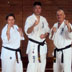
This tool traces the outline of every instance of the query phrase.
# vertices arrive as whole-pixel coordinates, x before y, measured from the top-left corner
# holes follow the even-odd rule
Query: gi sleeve
[[[25,40],[24,35],[22,36],[20,36],[21,41],[22,40]],[[16,25],[15,24],[15,28],[18,30],[19,27]]]
[[[67,34],[69,39],[72,39],[72,33],[71,31],[70,33],[67,29]],[[72,25],[70,23],[71,29],[72,32],[72,26]]]
[[[6,34],[7,30],[7,28],[3,28],[2,32],[1,33],[1,38],[3,43],[10,43],[10,39],[9,41]]]
[[[57,28],[57,24],[54,24],[50,31],[49,35],[49,39],[53,40],[55,35],[55,32],[52,37],[52,28],[55,27]]]
[[[50,30],[49,25],[46,19],[44,17],[44,21],[45,25],[44,23],[45,27],[45,31],[46,33],[50,33]]]
[[[28,32],[27,34],[28,29],[35,23],[29,18],[28,17],[25,23],[24,30],[26,34],[26,35],[30,35],[34,32],[32,30],[32,32],[28,34]]]

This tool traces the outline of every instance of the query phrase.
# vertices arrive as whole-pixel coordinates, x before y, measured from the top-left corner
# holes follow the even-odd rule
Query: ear
[[[65,13],[64,15],[64,19],[66,17]]]

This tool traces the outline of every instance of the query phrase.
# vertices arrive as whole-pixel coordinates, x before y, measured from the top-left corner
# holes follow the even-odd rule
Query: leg
[[[16,72],[23,72],[23,65],[21,59],[19,59],[19,63],[18,64],[16,60],[15,64],[16,62]]]
[[[72,46],[71,48],[71,72],[72,72]]]
[[[38,67],[38,72],[45,72],[46,64],[46,54],[42,55],[41,56],[41,63],[37,63],[39,64]]]
[[[71,48],[64,50],[64,72],[71,72]]]
[[[53,72],[61,72],[60,67],[58,62],[54,63],[53,64]]]
[[[56,55],[56,61],[57,62],[53,63],[53,72],[63,72],[63,67],[61,63],[61,58],[62,52],[57,52]]]
[[[29,53],[28,56],[29,64],[28,62],[27,72],[37,72],[37,67],[38,61],[36,55],[35,58],[35,62],[33,62],[33,57],[32,53]]]
[[[2,72],[16,72],[15,69],[15,64],[14,63],[15,61],[10,59],[6,59],[1,61],[2,63]]]

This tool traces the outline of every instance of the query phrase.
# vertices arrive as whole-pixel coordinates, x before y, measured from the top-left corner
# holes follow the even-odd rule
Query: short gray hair
[[[57,10],[56,14],[60,11],[64,14],[65,14],[64,10],[63,9],[59,9],[59,10]]]

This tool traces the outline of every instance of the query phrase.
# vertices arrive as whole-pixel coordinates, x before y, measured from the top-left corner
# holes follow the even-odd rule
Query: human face
[[[15,24],[15,20],[13,16],[9,16],[7,20],[7,23],[11,26],[13,26]]]
[[[57,18],[58,22],[63,22],[65,18],[65,16],[64,12],[60,10],[61,11],[57,11]]]
[[[40,5],[36,5],[33,10],[36,15],[40,15],[41,14],[41,10],[42,10]]]

